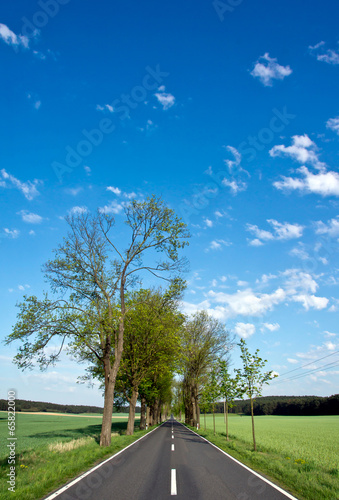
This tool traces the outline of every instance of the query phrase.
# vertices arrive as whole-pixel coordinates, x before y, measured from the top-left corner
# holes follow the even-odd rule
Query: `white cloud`
[[[240,180],[234,180],[236,179],[230,180],[229,180],[225,178],[225,179],[222,180],[222,184],[227,187],[229,187],[233,193],[234,194],[236,195],[238,192],[245,191],[247,188],[247,184],[244,182]]]
[[[121,190],[117,187],[109,186],[105,189],[108,191],[110,191],[119,196],[121,194]]]
[[[303,245],[300,242],[298,246],[293,248],[289,253],[291,256],[299,258],[302,260],[307,260],[309,259],[309,255],[306,251]]]
[[[241,162],[241,155],[237,149],[231,146],[226,146],[226,149],[232,153],[234,157],[234,160],[227,160],[229,159],[224,160],[225,163],[228,167],[231,173],[233,171],[235,167],[239,167]]]
[[[206,225],[206,226],[210,228],[213,227],[213,221],[209,219],[206,217],[205,219],[204,217],[204,222]]]
[[[282,241],[301,237],[303,232],[304,227],[299,224],[281,223],[273,219],[268,219],[267,221],[273,228],[273,233],[266,230],[261,229],[256,225],[246,224],[246,230],[252,233],[256,236],[256,239],[250,241],[250,246],[261,246],[265,240],[265,242],[273,240],[278,240]]]
[[[262,55],[255,64],[254,68],[250,74],[255,78],[258,78],[264,86],[272,86],[274,80],[282,80],[288,76],[292,73],[292,69],[288,66],[283,66],[278,64],[276,58],[270,58],[269,53],[265,53],[263,57]]]
[[[18,289],[21,291],[25,291],[25,290],[30,288],[30,285],[26,284],[24,285],[18,285]]]
[[[26,199],[30,201],[40,194],[36,187],[41,181],[35,179],[33,182],[29,181],[25,182],[22,182],[12,175],[8,173],[4,168],[0,172],[3,182],[1,182],[1,186],[6,188],[13,187],[18,189],[24,195]]]
[[[4,231],[6,235],[10,238],[15,239],[19,237],[20,231],[16,229],[10,230],[8,228],[4,228]]]
[[[249,242],[249,245],[257,247],[262,246],[264,243],[257,238],[254,239]]]
[[[17,214],[22,216],[22,220],[25,222],[33,224],[39,224],[42,222],[43,218],[37,214],[31,213],[26,210],[20,210],[22,211],[17,212]]]
[[[296,190],[298,190],[303,194],[318,194],[324,197],[329,196],[339,196],[339,173],[332,171],[324,172],[317,174],[313,174],[305,167],[301,167],[296,171],[303,175],[303,178],[282,177],[282,181],[273,182],[274,187],[285,192]]]
[[[222,239],[218,239],[212,241],[209,246],[205,251],[214,250],[221,250],[223,246],[230,246],[233,244],[229,242]]]
[[[320,42],[314,46],[309,46],[310,51],[312,55],[316,56],[317,60],[320,61],[325,62],[329,64],[335,65],[339,64],[339,50],[337,49],[326,49],[325,46],[326,45],[324,41]]]
[[[103,105],[103,106],[98,104],[96,107],[96,110],[100,111],[104,111],[106,109],[111,113],[115,112],[114,111],[114,110],[113,106],[112,106],[108,104]]]
[[[34,236],[36,234],[34,230],[30,230],[29,233],[29,235]]]
[[[12,31],[4,24],[0,24],[0,39],[2,39],[7,45],[11,46],[27,48],[29,47],[29,40],[27,36],[19,35],[17,35]]]
[[[337,217],[330,220],[326,224],[321,221],[318,221],[315,223],[316,227],[316,234],[323,234],[327,235],[331,237],[335,237],[339,236],[339,216],[337,216]]]
[[[308,163],[316,167],[324,167],[324,164],[319,162],[318,156],[316,152],[317,147],[315,143],[305,134],[302,136],[297,136],[299,135],[292,136],[292,146],[278,145],[274,146],[269,152],[271,157],[282,156],[287,156],[291,158],[299,163],[304,164]]]
[[[235,327],[234,330],[236,334],[240,337],[244,339],[246,339],[253,335],[255,332],[255,327],[254,325],[250,323],[246,323],[238,322]]]
[[[275,331],[277,331],[280,327],[281,326],[277,323],[274,324],[270,323],[263,323],[263,326],[262,331],[264,331],[264,329],[267,329],[272,332]]]
[[[237,281],[237,286],[241,287],[248,286],[248,282],[240,280]]]
[[[84,169],[87,175],[90,175],[91,171],[91,168],[88,166],[84,166]]]
[[[168,93],[165,92],[165,88],[166,87],[162,86],[158,88],[158,92],[154,94],[158,101],[162,106],[163,110],[167,110],[175,104],[175,98],[172,94]]]
[[[217,287],[217,283],[218,284],[216,279],[213,279],[211,282],[211,286],[213,287]]]
[[[329,119],[326,123],[326,127],[337,133],[339,136],[339,117]]]
[[[234,294],[228,294],[221,292],[208,291],[208,296],[216,302],[222,304],[220,311],[223,311],[224,317],[226,318],[234,317],[238,315],[249,316],[260,316],[273,308],[273,306],[279,304],[285,299],[286,295],[285,291],[281,288],[279,288],[271,294],[254,293],[249,287],[249,289],[238,291]]]
[[[302,271],[298,269],[288,269],[281,273],[280,273],[283,278],[285,278],[284,285],[286,290],[289,295],[293,295],[299,292],[306,293],[315,293],[318,288],[318,284],[309,273]]]
[[[298,364],[299,361],[293,358],[287,358],[287,361],[292,364]]]
[[[101,213],[110,214],[119,214],[124,208],[125,204],[123,203],[119,203],[115,200],[104,206],[105,207],[100,207],[99,210]]]
[[[86,206],[74,206],[69,210],[69,214],[72,215],[79,215],[83,213],[86,213],[88,210]]]
[[[296,295],[293,297],[293,301],[302,303],[303,307],[308,311],[310,309],[321,310],[327,307],[329,300],[325,297],[318,297],[314,295],[310,295],[300,294],[301,295]]]

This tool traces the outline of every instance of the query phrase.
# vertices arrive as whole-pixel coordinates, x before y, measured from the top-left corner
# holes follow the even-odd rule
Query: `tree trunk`
[[[141,399],[141,405],[140,424],[140,430],[144,430],[146,427],[146,400],[143,396]]]
[[[132,395],[130,399],[129,412],[128,422],[127,427],[126,435],[133,435],[134,431],[135,412],[138,395],[138,391],[135,387],[132,390]]]
[[[227,441],[229,441],[228,426],[228,403],[225,403],[225,410],[226,426],[226,437]]]
[[[115,378],[113,372],[113,370],[109,370],[107,366],[105,366],[105,381],[104,402],[104,406],[100,439],[100,446],[110,446],[111,442],[111,435],[112,419],[114,396]]]
[[[151,407],[147,406],[146,411],[146,428],[147,428],[151,425],[151,421],[150,408]]]
[[[156,398],[153,407],[153,425],[157,425],[158,424],[159,412],[159,402]]]
[[[256,445],[255,434],[254,419],[253,402],[252,398],[250,398],[251,408],[252,427],[253,443],[254,452],[255,451],[257,451]]]

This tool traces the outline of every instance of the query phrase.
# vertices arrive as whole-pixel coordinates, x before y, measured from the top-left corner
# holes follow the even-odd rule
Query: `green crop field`
[[[206,415],[206,421],[207,433],[204,429],[205,425],[204,416],[201,414],[201,428],[199,432],[229,453],[253,468],[271,476],[283,486],[286,485],[299,498],[310,500],[336,500],[339,496],[339,482],[338,478],[339,460],[339,416],[255,416],[255,427],[258,452],[254,453],[252,449],[252,432],[250,416],[229,415],[229,432],[230,440],[227,444],[224,418],[223,414],[216,414],[216,437],[213,433],[213,415]]]
[[[124,436],[127,424],[127,414],[114,414],[112,421],[112,445],[107,448],[100,448],[99,443],[102,415],[88,414],[67,416],[55,414],[17,413],[15,434],[16,440],[16,447],[15,470],[16,480],[15,493],[8,491],[7,476],[9,470],[7,441],[8,435],[8,429],[7,412],[0,412],[0,498],[10,498],[24,500],[37,500],[87,469],[97,461],[110,456],[142,436],[146,431],[137,430],[134,436]],[[139,422],[140,419],[136,419],[136,430]]]

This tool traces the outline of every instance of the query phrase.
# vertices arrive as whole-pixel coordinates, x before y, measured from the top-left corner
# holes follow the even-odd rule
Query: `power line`
[[[306,376],[310,374],[315,373],[324,369],[335,368],[333,367],[339,366],[338,360],[337,359],[336,361],[329,363],[317,368],[313,369],[301,374],[281,380],[277,379],[276,381],[271,381],[276,383],[283,382],[292,381]]]
[[[305,367],[315,363],[319,361],[339,353],[339,350],[320,358],[318,358],[314,360],[299,367],[279,375],[279,378],[284,376],[288,374],[301,369]]]

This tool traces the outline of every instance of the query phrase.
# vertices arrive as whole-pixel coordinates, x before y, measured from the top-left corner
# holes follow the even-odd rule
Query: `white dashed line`
[[[172,451],[174,451],[174,444],[172,444],[171,452]]]
[[[177,491],[176,474],[176,469],[171,469],[171,496],[177,495]]]

